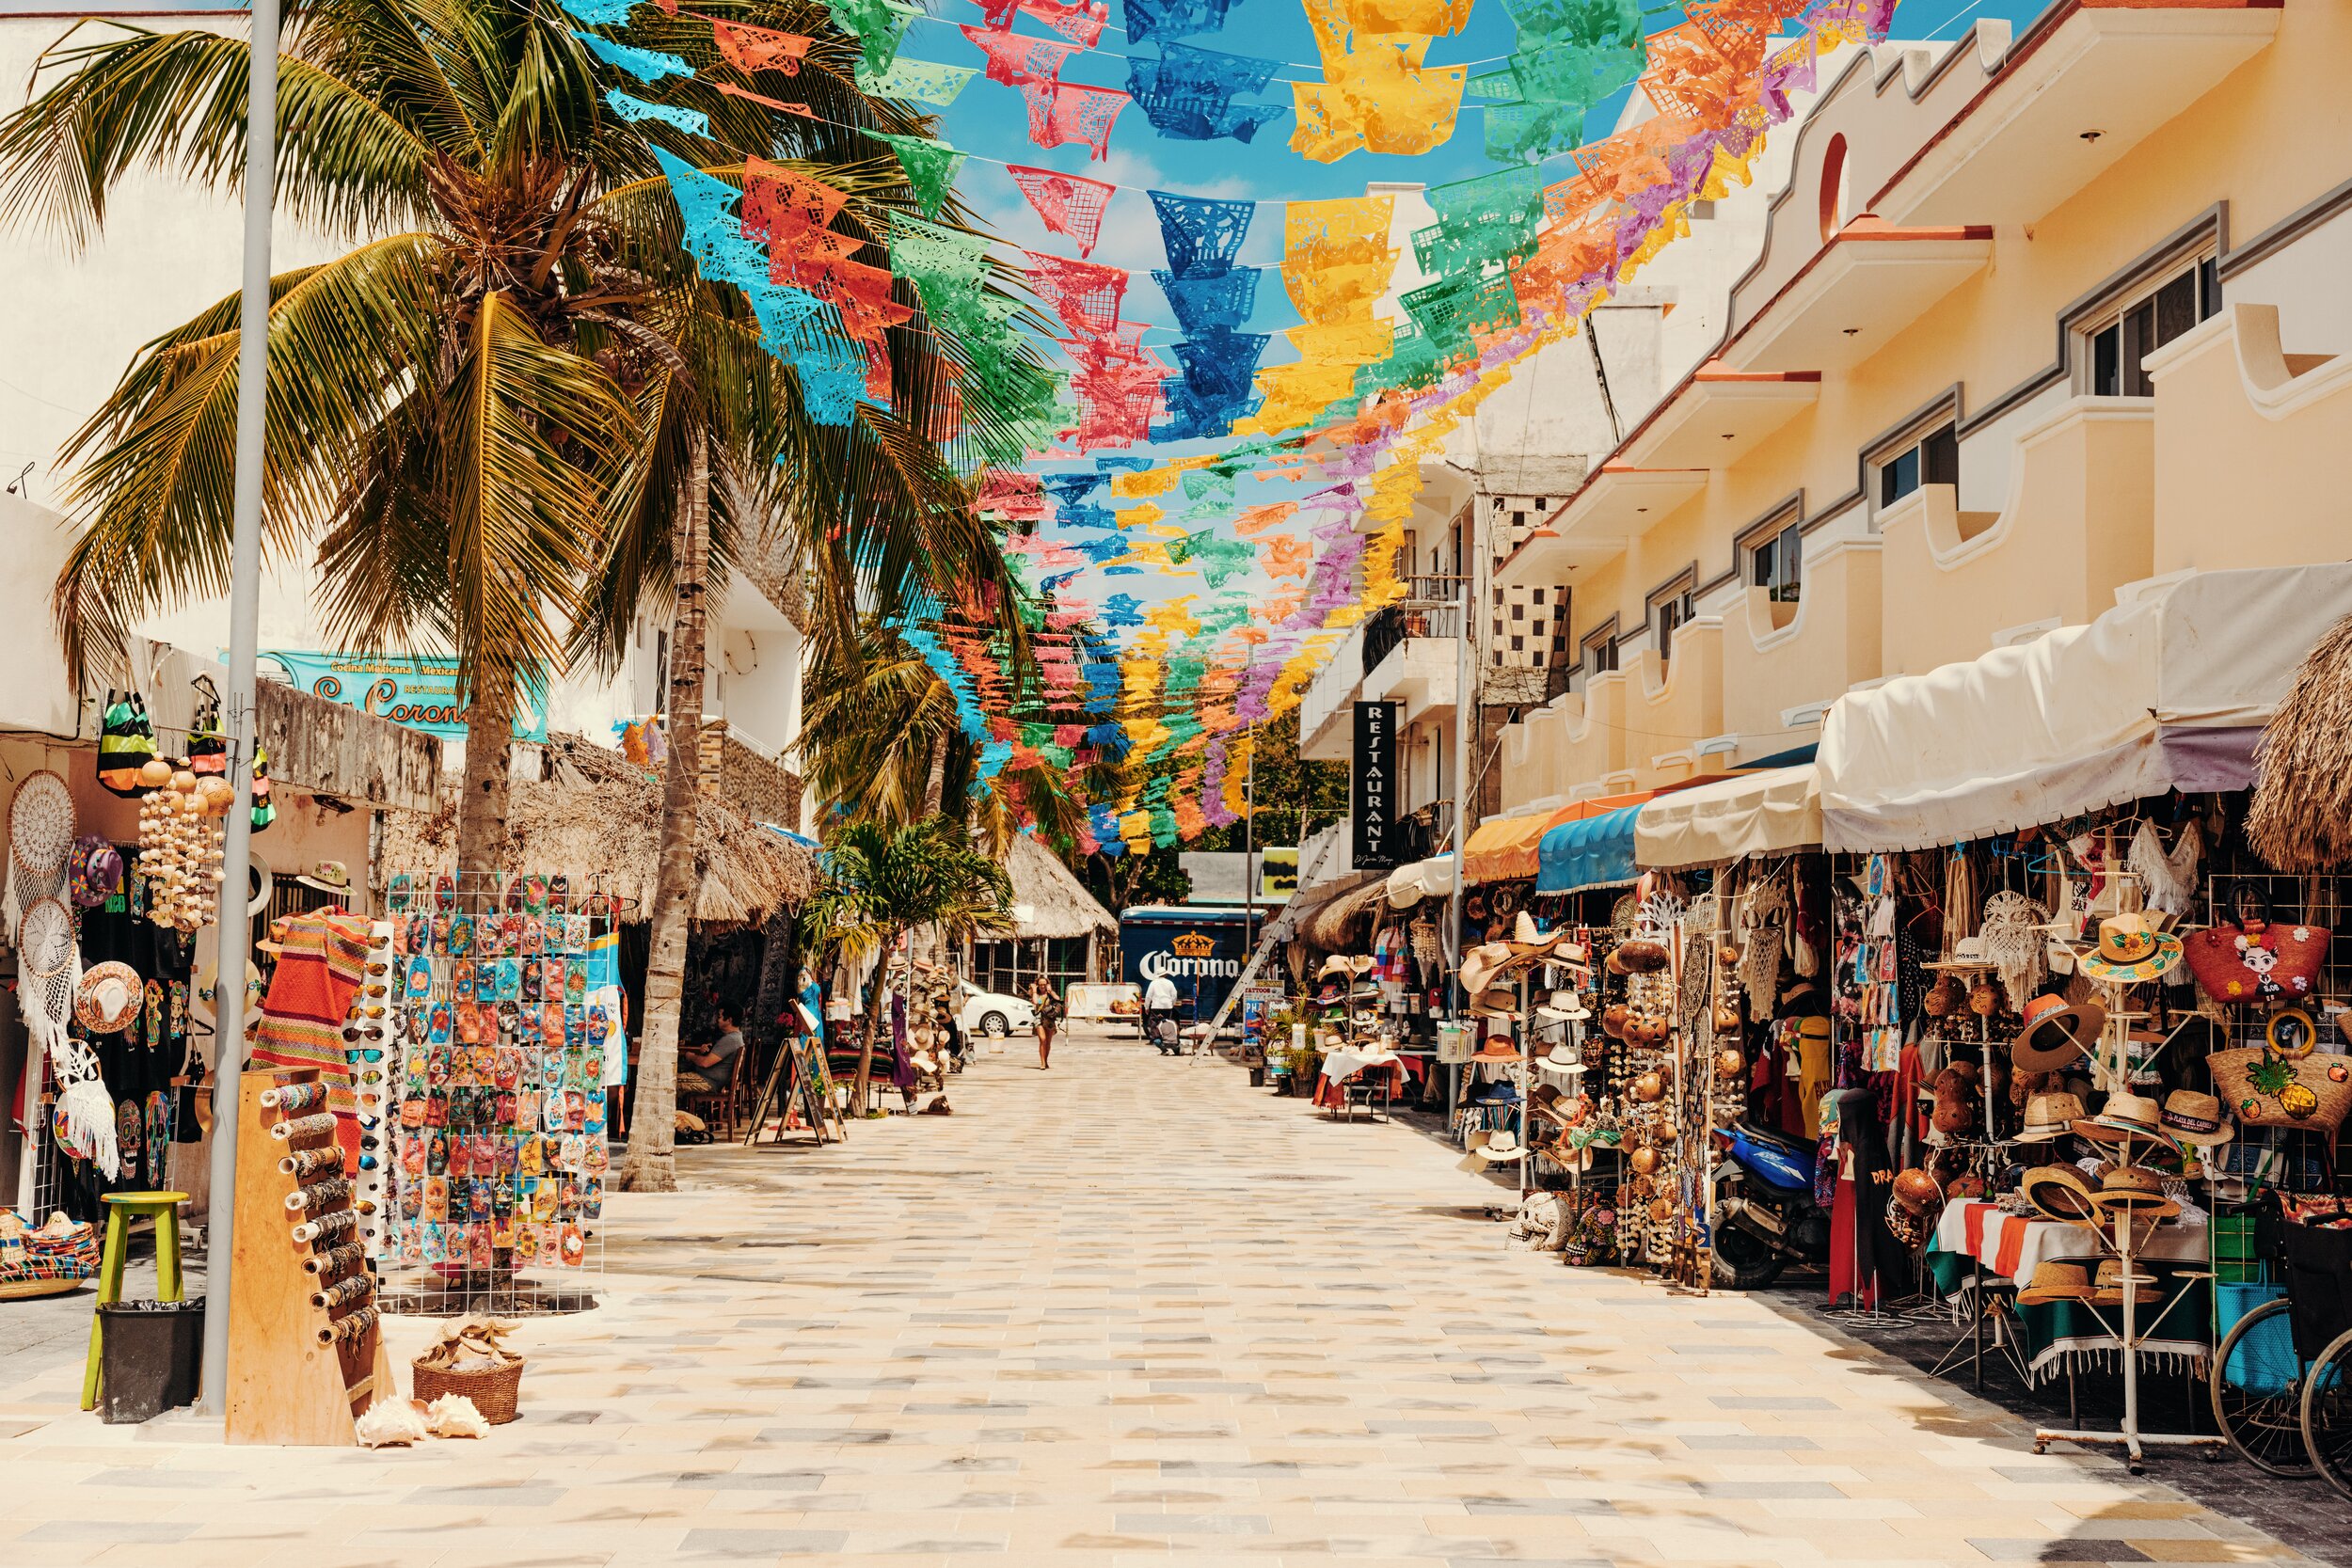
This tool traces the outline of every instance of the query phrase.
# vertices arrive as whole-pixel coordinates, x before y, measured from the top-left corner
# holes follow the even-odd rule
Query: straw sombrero
[[[2090,1186],[2079,1170],[2070,1164],[2053,1164],[2026,1172],[2020,1190],[2027,1202],[2046,1218],[2070,1225],[2097,1219],[2098,1211]]]
[[[2016,1301],[2025,1306],[2044,1305],[2059,1301],[2087,1299],[2090,1291],[2090,1276],[2080,1264],[2051,1261],[2037,1263],[2031,1280],[2018,1291]]]
[[[2180,1206],[2165,1196],[2159,1174],[2135,1165],[2118,1165],[2106,1172],[2100,1188],[2091,1200],[2104,1212],[2122,1210],[2136,1219],[2162,1219],[2179,1215]]]
[[[2101,921],[2097,946],[2091,952],[2076,955],[2076,969],[2094,980],[2132,985],[2158,978],[2179,965],[2183,958],[2183,943],[2179,937],[2160,933],[2147,913],[2135,912],[2113,915]]]

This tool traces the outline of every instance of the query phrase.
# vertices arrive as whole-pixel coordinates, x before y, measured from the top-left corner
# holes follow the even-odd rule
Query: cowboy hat
[[[2074,1120],[2087,1118],[2088,1113],[2080,1098],[2074,1094],[2058,1092],[2033,1095],[2028,1102],[2022,1130],[2017,1135],[2016,1142],[2042,1143],[2053,1141],[2066,1134]]]
[[[2160,1106],[2153,1100],[2122,1091],[2110,1093],[2097,1117],[2076,1120],[2071,1125],[2076,1133],[2106,1143],[2150,1142],[2178,1151],[2177,1141],[2162,1129]]]
[[[1481,1044],[1470,1059],[1485,1062],[1518,1062],[1520,1058],[1520,1054],[1506,1027],[1490,1035]]]
[[[1552,991],[1546,1003],[1538,1005],[1536,1010],[1539,1017],[1554,1022],[1573,1022],[1586,1021],[1592,1016],[1580,994],[1575,990],[1563,988]]]
[[[1510,1129],[1504,1128],[1490,1132],[1487,1140],[1470,1151],[1488,1164],[1518,1161],[1531,1150],[1519,1142],[1517,1133]]]
[[[1521,910],[1515,917],[1513,935],[1504,942],[1514,958],[1525,958],[1549,952],[1565,937],[1565,931],[1546,934],[1540,931],[1531,912]]]
[[[2020,1190],[2026,1202],[2045,1217],[2068,1225],[2095,1219],[2098,1212],[2090,1187],[2081,1171],[2069,1164],[2053,1164],[2026,1172]]]
[[[1348,977],[1352,973],[1348,958],[1343,956],[1332,955],[1326,958],[1315,976],[1318,980],[1334,976]]]
[[[2096,949],[2076,955],[2077,969],[2091,979],[2131,985],[2158,978],[2179,965],[2185,953],[2180,938],[2160,932],[2148,913],[2118,913],[2101,921]]]
[[[1376,961],[1371,955],[1353,955],[1346,961],[1347,970],[1355,976],[1361,976],[1371,974],[1376,966]]]
[[[2168,1095],[2159,1117],[2161,1127],[2180,1143],[2207,1148],[2226,1143],[2234,1138],[2234,1127],[2225,1117],[2220,1100],[2213,1095],[2180,1089]]]
[[[1476,996],[1487,990],[1490,982],[1510,961],[1512,956],[1508,946],[1499,942],[1490,942],[1472,947],[1463,954],[1460,966],[1461,984],[1466,994]]]
[[[2037,1263],[2031,1280],[2018,1291],[2016,1300],[2022,1305],[2031,1306],[2067,1300],[2085,1300],[2090,1293],[2090,1277],[2079,1264],[2051,1261]]]
[[[74,993],[75,1019],[93,1036],[119,1033],[138,1016],[144,991],[139,977],[130,966],[118,960],[96,964],[84,972]]]
[[[1587,1070],[1581,1049],[1564,1040],[1552,1045],[1543,1057],[1544,1064],[1550,1069],[1572,1075],[1583,1073]]]
[[[2106,1022],[2106,1008],[2096,1003],[2071,1005],[2056,994],[2030,998],[2022,1012],[2024,1024],[2012,1042],[2012,1064],[2021,1072],[2040,1072],[2058,1069],[2079,1054],[2087,1054]]]
[[[2165,1196],[2158,1173],[2133,1165],[2119,1165],[2107,1171],[2092,1201],[2101,1211],[2122,1210],[2134,1218],[2164,1219],[2179,1214],[2179,1205]]]

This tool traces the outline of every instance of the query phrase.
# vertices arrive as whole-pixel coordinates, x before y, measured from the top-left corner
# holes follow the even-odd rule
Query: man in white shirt
[[[1156,1046],[1161,1045],[1157,1024],[1164,1019],[1172,1022],[1179,1001],[1177,989],[1170,978],[1163,974],[1152,978],[1145,990],[1143,1000],[1143,1031],[1145,1037]]]

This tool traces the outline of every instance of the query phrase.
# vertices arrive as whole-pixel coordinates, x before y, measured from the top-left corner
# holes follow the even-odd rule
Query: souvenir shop
[[[234,789],[227,776],[227,748],[200,664],[151,644],[143,663],[155,702],[135,690],[112,691],[91,710],[103,731],[94,744],[12,735],[0,747],[9,776],[6,914],[16,1004],[0,1023],[0,1072],[12,1095],[5,1173],[11,1196],[0,1237],[0,1295],[67,1290],[94,1272],[105,1195],[167,1189],[188,1194],[190,1215],[200,1224],[209,1201],[210,1076],[218,978],[212,971],[221,850]],[[429,758],[436,743],[303,694],[277,688],[264,695],[262,754],[255,771],[251,878],[244,895],[260,936],[275,912],[349,900],[367,863],[372,814],[345,805],[343,791],[365,800],[367,784],[320,767],[321,755],[299,756],[295,779],[273,778],[271,740],[301,725],[352,745],[320,747],[321,753]],[[262,952],[246,975],[249,997],[258,1002],[272,958]]]
[[[2000,1357],[2053,1404],[2041,1440],[2115,1444],[2135,1469],[2151,1449],[2228,1443],[2263,1468],[2352,1485],[2352,1214],[2342,1209],[2334,1147],[2352,1097],[2352,959],[2340,942],[2352,854],[2338,714],[2352,685],[2352,629],[2330,638],[2325,606],[2347,601],[2238,603],[2255,585],[2204,582],[2114,613],[2134,626],[2100,625],[1841,700],[1812,765],[1722,780],[1631,807],[1630,891],[1534,897],[1534,927],[1469,949],[1460,974],[1490,1056],[1525,1096],[1517,1129],[1469,1130],[1481,1156],[1521,1167],[1520,1236],[1577,1261],[1620,1260],[1689,1284],[1814,1290],[1859,1313],[1948,1312],[1955,1338],[1946,1370]],[[1562,974],[1572,986],[1550,1000],[1574,1050],[1498,1047],[1509,1029],[1545,1027],[1527,997]],[[2141,1421],[2146,1379],[2167,1379],[2211,1419],[2159,1433]],[[2091,1373],[2120,1392],[2121,1415],[2087,1421],[2073,1395]]]

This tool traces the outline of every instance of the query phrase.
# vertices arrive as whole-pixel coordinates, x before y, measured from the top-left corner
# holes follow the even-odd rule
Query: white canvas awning
[[[1754,854],[1783,853],[1820,845],[1822,836],[1821,810],[1815,766],[1809,764],[1731,777],[1657,797],[1642,805],[1635,818],[1635,861],[1639,866],[1667,869],[1725,863]]]
[[[2305,652],[2352,610],[2352,563],[2283,568],[2196,573],[2150,587],[2086,626],[2062,627],[2029,642],[1843,696],[1828,710],[1817,757],[1825,847],[1851,850],[1914,849],[2038,826],[2171,790],[2209,793],[2249,785],[2253,745]]]
[[[1400,867],[1391,873],[1386,882],[1386,895],[1391,906],[1398,909],[1409,908],[1426,897],[1442,897],[1450,895],[1454,887],[1455,860],[1452,854],[1421,860]]]

